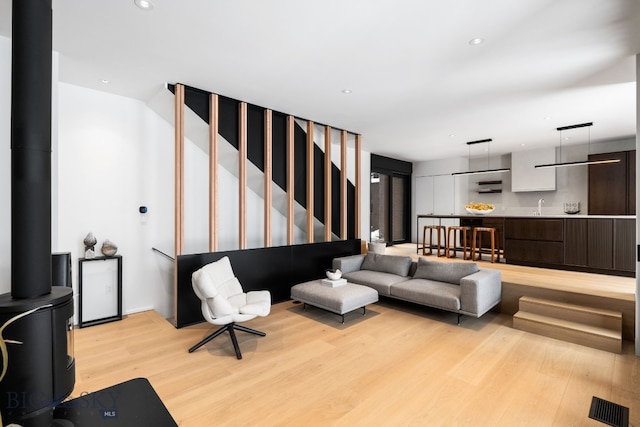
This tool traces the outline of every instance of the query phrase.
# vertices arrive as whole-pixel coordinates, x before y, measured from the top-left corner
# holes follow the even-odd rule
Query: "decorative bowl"
[[[494,209],[490,209],[482,210],[477,209],[465,208],[468,213],[476,215],[485,215],[489,214],[494,211]]]
[[[331,269],[327,269],[326,272],[327,278],[331,280],[337,280],[341,278],[342,277],[342,273],[340,269],[333,270]]]

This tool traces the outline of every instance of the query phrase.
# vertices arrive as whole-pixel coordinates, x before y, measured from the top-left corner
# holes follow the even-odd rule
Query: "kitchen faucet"
[[[537,210],[534,214],[537,216],[541,216],[542,214],[542,210],[541,212],[542,206],[543,202],[544,204],[544,199],[542,198],[541,197],[538,201],[538,206]]]

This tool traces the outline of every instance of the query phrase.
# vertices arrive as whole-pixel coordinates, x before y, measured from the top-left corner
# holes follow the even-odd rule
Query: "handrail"
[[[171,260],[171,261],[175,261],[175,258],[158,249],[154,247],[151,248],[151,249],[156,252]]]

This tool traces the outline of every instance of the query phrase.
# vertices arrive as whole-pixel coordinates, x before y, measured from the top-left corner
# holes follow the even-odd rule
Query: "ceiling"
[[[468,141],[491,138],[490,150],[494,154],[558,145],[557,127],[592,121],[590,142],[633,137],[636,132],[635,55],[640,52],[640,0],[466,0],[444,1],[424,0],[235,0],[152,0],[153,10],[138,9],[132,0],[53,0],[53,49],[59,53],[59,78],[63,82],[147,101],[163,90],[164,84],[178,82],[360,134],[365,151],[411,161],[419,161],[469,155]],[[11,36],[11,0],[0,0],[0,35]],[[468,43],[473,38],[485,39],[479,46]]]

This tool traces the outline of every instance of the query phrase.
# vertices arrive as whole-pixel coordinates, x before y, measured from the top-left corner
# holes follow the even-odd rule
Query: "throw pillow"
[[[429,261],[423,258],[419,258],[417,268],[413,277],[439,281],[455,284],[459,284],[461,278],[479,271],[479,267],[476,263],[458,262],[445,262]]]
[[[401,276],[408,276],[409,271],[412,261],[410,257],[406,256],[385,255],[376,253],[369,252],[365,257],[361,267],[362,270],[369,270],[395,274]]]

